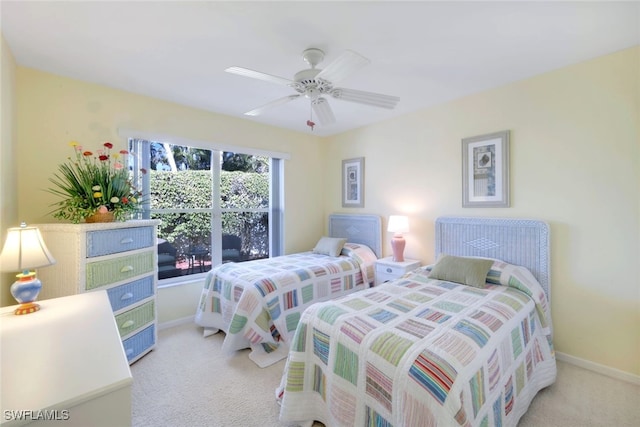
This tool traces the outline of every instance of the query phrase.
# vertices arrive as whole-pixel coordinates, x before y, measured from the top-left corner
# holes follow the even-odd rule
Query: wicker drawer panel
[[[98,262],[88,263],[86,269],[86,289],[90,290],[122,280],[125,280],[143,274],[154,271],[153,257],[154,259],[154,252],[150,251],[131,255],[124,256]]]
[[[142,305],[131,310],[125,312],[116,316],[115,317],[118,329],[122,338],[137,329],[154,320],[154,301],[150,301]]]
[[[153,229],[150,227],[135,227],[133,228],[126,228],[110,230],[104,230],[87,232],[87,237],[86,241],[87,247],[87,257],[93,257],[106,255],[144,248],[153,246],[154,241],[153,236]]]
[[[115,312],[144,299],[150,297],[154,294],[154,276],[147,276],[147,277],[119,286],[107,290],[108,295],[113,311]]]
[[[128,361],[130,361],[155,344],[155,328],[153,324],[133,336],[123,341],[124,350]]]

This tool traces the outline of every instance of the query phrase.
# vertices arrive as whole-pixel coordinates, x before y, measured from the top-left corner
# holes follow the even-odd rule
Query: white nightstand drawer
[[[398,279],[408,272],[420,267],[420,260],[406,259],[402,262],[395,262],[391,256],[377,260],[375,264],[375,274],[376,278],[375,282],[377,286],[388,281]]]
[[[394,266],[382,264],[376,264],[376,273],[384,274],[388,275],[399,276],[403,275],[405,273],[406,269],[405,267],[398,266]]]

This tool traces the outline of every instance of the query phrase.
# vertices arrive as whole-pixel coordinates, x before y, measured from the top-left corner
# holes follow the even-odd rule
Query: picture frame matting
[[[466,208],[477,207],[510,207],[510,194],[509,171],[510,131],[506,130],[462,139],[462,147],[463,195],[462,206]]]
[[[342,161],[342,207],[360,208],[364,207],[364,157],[360,157],[358,158],[346,159]]]

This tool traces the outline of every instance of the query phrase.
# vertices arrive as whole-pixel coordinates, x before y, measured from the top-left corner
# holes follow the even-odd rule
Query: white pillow
[[[322,237],[317,243],[313,250],[313,253],[327,255],[335,257],[339,256],[345,243],[347,239],[345,238],[338,238]]]

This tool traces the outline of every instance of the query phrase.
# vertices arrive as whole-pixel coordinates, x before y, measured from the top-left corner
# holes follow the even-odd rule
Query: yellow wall
[[[19,225],[18,216],[17,189],[14,184],[17,173],[14,158],[16,127],[14,122],[15,100],[15,70],[16,66],[14,58],[3,37],[0,41],[0,95],[1,99],[0,136],[0,245],[4,244],[7,228]],[[15,273],[0,273],[0,306],[13,305],[15,301],[9,291],[10,285],[15,279]]]
[[[539,218],[551,223],[553,310],[556,348],[563,353],[636,375],[640,375],[640,281],[637,265],[640,258],[640,202],[639,149],[640,47],[566,68],[372,126],[325,139],[282,130],[16,66],[2,58],[2,160],[0,202],[18,207],[11,220],[0,219],[3,230],[18,218],[31,222],[49,222],[49,205],[54,199],[44,191],[56,166],[70,154],[67,141],[74,139],[90,146],[106,140],[122,145],[116,131],[121,127],[189,138],[292,153],[285,166],[286,252],[309,249],[324,230],[327,214],[335,211],[376,213],[385,219],[392,213],[408,213],[411,223],[406,254],[427,263],[433,261],[433,223],[439,215],[456,215]],[[508,209],[461,209],[461,138],[505,129],[511,130],[512,207]],[[341,209],[340,175],[341,159],[365,156],[365,209]],[[176,310],[171,304],[178,290],[166,287],[159,294],[160,321],[170,321],[183,316],[188,302]],[[4,110],[7,85],[17,106],[8,113]],[[16,163],[16,175],[6,165],[7,152]],[[5,68],[15,75],[15,83],[5,81]],[[186,294],[195,299],[199,285],[194,284]],[[15,190],[3,188],[17,176]],[[12,134],[16,137],[12,147],[4,147]],[[9,285],[3,276],[3,291]]]
[[[390,214],[407,213],[411,219],[405,255],[428,263],[434,260],[434,220],[441,215],[455,215],[501,217],[524,217],[546,220],[551,224],[552,312],[554,321],[556,349],[560,352],[638,375],[640,371],[640,281],[638,264],[640,260],[640,107],[640,46],[468,97],[443,105],[333,137],[329,139],[326,212],[341,211],[340,173],[341,159],[365,156],[365,212],[380,214],[386,220]],[[461,139],[505,129],[511,130],[511,208],[461,208]],[[385,253],[391,253],[388,233]]]
[[[303,250],[312,246],[324,227],[325,214],[314,205],[324,195],[323,174],[324,146],[319,138],[306,134],[287,131],[154,99],[21,67],[18,67],[16,80],[18,97],[16,118],[18,131],[17,158],[18,162],[18,202],[20,218],[30,222],[56,221],[50,216],[51,204],[59,199],[45,191],[51,187],[49,179],[57,170],[58,164],[74,153],[67,143],[73,139],[88,147],[97,147],[105,141],[111,141],[118,148],[126,148],[126,142],[118,136],[118,129],[131,129],[201,141],[290,153],[290,160],[285,161],[285,212],[291,212],[285,219],[285,247],[287,252]]]

